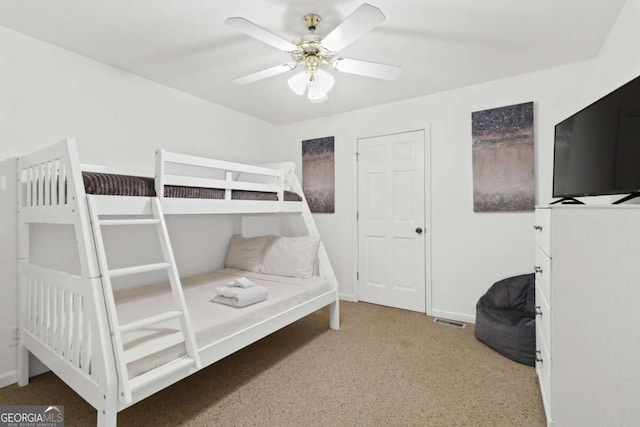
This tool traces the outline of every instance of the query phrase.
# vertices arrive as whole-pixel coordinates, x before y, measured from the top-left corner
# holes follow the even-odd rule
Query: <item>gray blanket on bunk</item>
[[[86,193],[98,195],[135,196],[150,197],[156,197],[154,178],[136,176],[89,172],[82,173]],[[224,189],[177,186],[165,186],[165,192],[164,197],[181,198],[224,199]],[[232,200],[265,200],[277,201],[277,193],[267,192],[236,190],[232,190]],[[298,194],[288,191],[284,191],[284,201],[301,201],[302,199]]]

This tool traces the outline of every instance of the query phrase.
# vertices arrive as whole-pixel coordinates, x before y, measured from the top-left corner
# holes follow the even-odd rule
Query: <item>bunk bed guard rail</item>
[[[85,194],[83,185],[76,185],[78,179],[82,184],[82,179],[74,139],[65,139],[59,143],[28,155],[19,157],[18,184],[18,209],[22,221],[29,223],[33,222],[46,223],[73,224],[77,221],[76,211]]]
[[[156,151],[156,166],[155,185],[156,195],[163,200],[165,194],[164,187],[169,185],[208,188],[224,189],[224,200],[232,200],[232,190],[258,191],[276,193],[280,205],[284,200],[284,190],[285,178],[283,170],[250,165],[169,152],[161,149]],[[219,178],[199,177],[191,173],[196,167],[203,171],[202,175],[224,174],[224,179]],[[240,174],[256,177],[252,181],[238,181]]]

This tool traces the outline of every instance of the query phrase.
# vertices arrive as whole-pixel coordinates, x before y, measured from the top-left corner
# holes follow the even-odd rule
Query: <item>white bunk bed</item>
[[[338,284],[322,242],[318,248],[317,275],[310,283],[288,283],[291,279],[254,275],[254,280],[274,283],[281,287],[300,286],[294,298],[281,298],[278,290],[273,290],[278,306],[258,317],[230,322],[224,327],[208,324],[202,326],[201,316],[194,321],[190,315],[190,307],[199,316],[204,309],[195,302],[204,299],[193,290],[206,279],[209,287],[243,272],[224,270],[210,276],[185,279],[184,291],[176,266],[164,219],[166,214],[223,214],[296,213],[301,215],[310,236],[319,236],[298,180],[294,174],[287,175],[281,170],[158,151],[154,184],[157,197],[86,194],[82,172],[119,173],[111,168],[80,165],[75,141],[69,139],[18,159],[18,311],[19,315],[18,384],[28,385],[28,354],[32,353],[96,409],[98,426],[115,426],[118,412],[275,331],[325,306],[330,306],[330,328],[339,329]],[[164,259],[157,263],[109,270],[101,230],[112,225],[139,227],[156,226]],[[80,274],[73,274],[34,264],[30,261],[29,232],[32,224],[66,224],[74,227],[79,257]],[[174,309],[133,320],[118,302],[126,299],[131,311],[143,293],[118,298],[112,287],[111,278],[165,269],[168,274],[168,290],[163,298],[173,302]],[[164,197],[168,186],[193,187],[222,190],[223,200]],[[124,335],[148,327],[171,324],[170,332],[154,338],[145,338],[132,348]],[[176,168],[194,167],[204,171],[221,170],[222,177],[215,178],[166,172]],[[277,200],[235,200],[234,191],[264,192],[274,194]],[[151,358],[164,353],[163,360],[132,375],[129,365]],[[270,183],[245,182],[237,179],[237,173],[246,173],[269,178]],[[285,202],[285,185],[287,181],[302,200]],[[184,351],[175,353],[176,345]],[[238,313],[246,309],[234,309]]]

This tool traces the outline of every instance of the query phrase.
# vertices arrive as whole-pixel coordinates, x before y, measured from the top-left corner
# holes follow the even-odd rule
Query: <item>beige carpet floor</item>
[[[321,310],[293,324],[123,411],[118,414],[118,426],[479,426],[545,426],[545,421],[535,370],[507,359],[475,340],[472,324],[463,329],[434,324],[433,318],[417,313],[363,303],[342,302],[341,307],[341,330],[328,330],[328,309]],[[66,426],[95,426],[95,410],[50,372],[31,379],[27,387],[10,386],[0,389],[0,405],[64,405]]]

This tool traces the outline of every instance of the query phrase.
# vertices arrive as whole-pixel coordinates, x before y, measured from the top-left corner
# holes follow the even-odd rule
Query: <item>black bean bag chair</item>
[[[517,362],[532,366],[535,366],[536,335],[535,326],[535,274],[525,274],[504,279],[494,283],[484,295],[478,301],[476,307],[476,315],[475,334],[476,338],[505,356]]]

